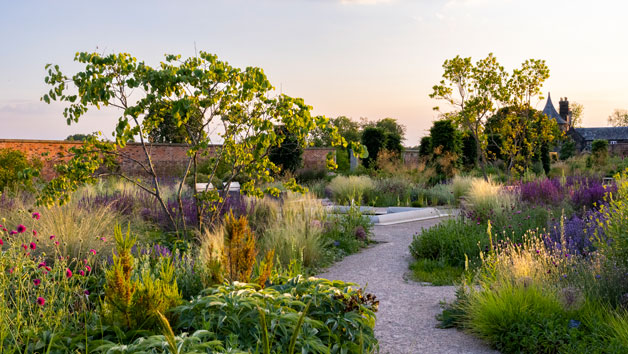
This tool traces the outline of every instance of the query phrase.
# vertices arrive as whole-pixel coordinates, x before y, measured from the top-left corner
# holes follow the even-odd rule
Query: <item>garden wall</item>
[[[71,147],[79,146],[81,142],[53,140],[32,140],[0,139],[0,149],[9,148],[22,151],[30,158],[37,158],[43,161],[42,175],[47,179],[54,177],[54,165],[69,159],[68,152]],[[160,176],[167,177],[177,176],[185,169],[187,145],[181,144],[152,144],[150,148],[151,157],[157,172]],[[303,162],[304,169],[326,169],[326,157],[329,152],[336,153],[334,148],[309,148],[304,151]],[[140,143],[129,143],[125,148],[121,150],[121,154],[140,161],[145,161],[145,155]],[[124,159],[120,164],[121,169],[125,174],[134,175],[142,174],[142,169],[137,164]],[[219,145],[214,145],[209,148],[214,151]]]

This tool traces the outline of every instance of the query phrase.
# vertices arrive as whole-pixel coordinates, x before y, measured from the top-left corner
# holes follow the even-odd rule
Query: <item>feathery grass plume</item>
[[[201,278],[202,282],[205,287],[209,287],[223,282],[225,269],[222,261],[222,257],[224,250],[224,227],[218,226],[213,230],[206,229],[199,235],[199,248],[198,259],[200,264]]]

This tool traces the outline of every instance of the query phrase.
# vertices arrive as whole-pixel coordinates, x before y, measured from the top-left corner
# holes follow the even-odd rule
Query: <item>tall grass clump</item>
[[[361,202],[362,197],[369,194],[375,190],[375,184],[373,180],[367,176],[336,176],[330,183],[328,187],[332,195],[332,198],[337,202],[343,204],[349,204],[351,200],[357,199],[356,201]]]
[[[472,182],[463,205],[465,209],[471,211],[483,220],[491,219],[495,216],[501,216],[505,212],[514,208],[517,199],[515,194],[505,191],[501,185],[490,180],[488,181],[481,179],[474,179]]]
[[[320,201],[310,194],[287,193],[280,211],[274,221],[269,217],[270,223],[259,236],[260,254],[274,250],[276,258],[282,266],[288,266],[293,260],[297,260],[307,267],[315,266],[322,256],[322,249],[325,245],[322,236],[325,211]]]
[[[456,175],[451,182],[451,188],[455,199],[458,204],[461,198],[466,196],[471,189],[473,181],[477,179],[473,177],[469,176]]]

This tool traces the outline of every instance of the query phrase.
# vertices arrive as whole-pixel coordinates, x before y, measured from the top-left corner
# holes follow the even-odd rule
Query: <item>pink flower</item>
[[[47,272],[51,271],[51,268],[49,266],[45,266],[46,271],[49,271]]]
[[[24,244],[22,244],[21,247],[23,247],[25,251],[28,249],[28,246]]]
[[[85,289],[87,290],[84,290],[84,294],[87,295],[91,294],[90,293],[89,290]]]
[[[10,268],[8,272],[11,274],[14,272],[14,268]]]
[[[22,233],[26,231],[26,227],[23,225],[21,224],[17,226],[17,231],[18,233]]]
[[[43,306],[44,306],[46,300],[42,297],[38,297],[37,302],[38,305]]]
[[[3,245],[3,241],[4,240],[0,239],[0,245]]]
[[[84,268],[86,268],[88,272],[91,272],[92,268],[88,265]]]
[[[55,246],[58,246],[60,244],[58,243],[60,242],[56,241],[54,242]]]
[[[53,240],[55,237],[55,235],[52,235],[48,238],[51,240]]]
[[[79,275],[84,276],[85,276],[85,272],[82,270],[80,270],[79,273]]]
[[[29,246],[31,248],[29,249],[35,250],[36,248],[36,244],[33,242],[31,242]]]
[[[69,268],[67,269],[66,270],[66,276],[67,278],[71,278],[72,276],[72,272]]]
[[[106,242],[106,238],[105,237],[101,237],[100,240],[104,242]]]
[[[5,233],[7,230],[6,228],[2,228],[2,229]]]
[[[34,279],[33,282],[35,286],[39,286],[41,282],[41,280],[39,279]]]
[[[37,212],[33,212],[35,213],[32,213],[32,217],[36,219],[37,220],[39,220],[41,215]]]
[[[33,235],[36,236],[37,236],[37,231],[35,230],[33,230]]]
[[[46,267],[46,265],[45,261],[42,261],[42,262],[38,264],[38,269],[42,267]]]
[[[94,249],[90,249],[89,252],[93,254],[91,255],[95,255],[96,254],[96,250]]]
[[[13,230],[12,229],[9,233],[10,235],[14,235],[18,233],[17,231]]]

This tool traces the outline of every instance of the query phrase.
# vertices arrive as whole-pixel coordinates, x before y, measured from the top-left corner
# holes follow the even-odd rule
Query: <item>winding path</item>
[[[440,311],[439,303],[443,300],[452,301],[455,297],[455,286],[425,286],[406,278],[411,257],[408,248],[414,233],[437,224],[440,220],[433,219],[387,226],[374,226],[374,239],[379,243],[358,253],[347,257],[318,276],[326,278],[353,282],[366,287],[367,291],[376,295],[380,302],[375,331],[380,344],[380,354],[424,353],[495,353],[480,341],[455,329],[438,329],[435,317]]]

